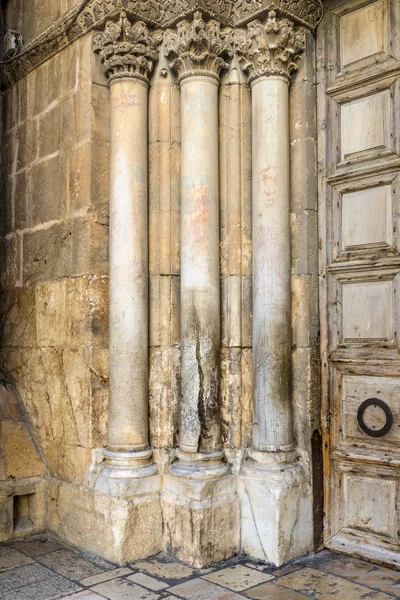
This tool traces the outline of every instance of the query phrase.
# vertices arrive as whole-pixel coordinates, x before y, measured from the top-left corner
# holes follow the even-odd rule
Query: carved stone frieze
[[[97,33],[93,39],[94,51],[99,53],[105,71],[110,80],[125,77],[134,77],[139,78],[147,82],[159,53],[159,46],[163,40],[160,31],[150,31],[145,23],[139,21],[131,22],[123,10],[118,21],[107,21],[103,32]]]
[[[278,13],[289,18],[311,30],[314,31],[321,20],[323,13],[323,6],[321,0],[233,0],[232,15],[232,19],[235,25],[239,25],[248,22],[256,17],[260,18],[267,12],[274,10]]]
[[[248,23],[247,30],[236,30],[235,37],[235,44],[240,63],[243,69],[248,75],[250,83],[259,77],[275,75],[284,76],[290,80],[292,74],[298,67],[298,62],[305,46],[305,31],[286,18],[279,18],[275,11],[270,11],[265,22],[257,20]]]
[[[191,75],[200,74],[207,75],[219,80],[220,71],[229,66],[225,59],[233,57],[233,30],[228,28],[222,30],[218,21],[212,20],[205,22],[201,13],[197,11],[192,21],[183,20],[178,23],[175,29],[168,29],[164,36],[165,42],[164,51],[165,55],[169,60],[172,68],[178,73],[180,80]]]
[[[270,10],[275,10],[277,14],[305,27],[313,32],[323,16],[322,0],[88,0],[87,4],[75,6],[48,28],[26,44],[20,54],[0,64],[3,86],[11,85],[71,43],[94,29],[103,29],[105,21],[115,19],[123,9],[130,20],[143,22],[152,27],[166,29],[171,27],[183,20],[191,21],[195,12],[200,11],[206,21],[210,19],[217,21],[224,27],[240,27],[256,19],[263,21]]]

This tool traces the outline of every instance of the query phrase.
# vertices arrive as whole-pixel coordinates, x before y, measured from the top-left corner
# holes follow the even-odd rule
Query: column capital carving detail
[[[99,54],[106,74],[110,81],[125,77],[137,78],[147,83],[159,54],[159,47],[162,41],[162,35],[160,31],[151,31],[144,22],[130,20],[123,10],[118,21],[112,20],[106,21],[103,32],[96,33],[93,39],[93,50]]]
[[[225,59],[233,58],[233,30],[229,28],[221,29],[220,23],[215,20],[204,21],[201,12],[195,11],[193,21],[183,20],[178,23],[175,29],[168,29],[165,34],[165,45],[164,52],[170,63],[171,67],[178,73],[180,82],[187,77],[198,75],[206,75],[219,81],[220,72],[229,67]]]
[[[249,23],[246,30],[235,30],[235,44],[240,63],[244,71],[249,76],[249,84],[261,76],[284,76],[290,81],[293,72],[297,70],[299,61],[305,46],[305,28],[295,26],[293,22],[286,18],[278,17],[275,11],[270,11],[265,22],[255,20]]]

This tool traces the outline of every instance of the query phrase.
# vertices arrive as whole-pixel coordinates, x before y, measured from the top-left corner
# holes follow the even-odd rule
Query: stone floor
[[[241,557],[206,569],[193,569],[162,555],[121,568],[99,558],[79,551],[51,538],[41,536],[0,545],[0,600],[49,600],[59,598],[74,600],[238,600],[250,599],[273,600],[301,600],[306,598],[340,600],[388,600],[400,597],[400,572],[381,567],[325,551],[313,557],[280,569],[273,569]]]

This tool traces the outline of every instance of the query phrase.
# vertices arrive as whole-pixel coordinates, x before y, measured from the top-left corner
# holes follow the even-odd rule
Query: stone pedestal
[[[288,463],[280,463],[278,457],[270,457],[271,463],[264,464],[250,458],[243,467],[239,479],[239,493],[241,508],[242,551],[252,557],[276,566],[280,566],[310,551],[308,545],[309,533],[313,526],[313,518],[310,499],[312,491],[303,466],[295,460]]]

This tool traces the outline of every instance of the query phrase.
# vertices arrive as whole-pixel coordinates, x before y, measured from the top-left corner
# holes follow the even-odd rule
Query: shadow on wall
[[[21,401],[13,385],[2,382],[0,386],[0,541],[5,541],[44,531],[46,527],[46,504],[45,497],[46,481],[45,476],[47,471],[39,450],[32,436],[28,421]]]

